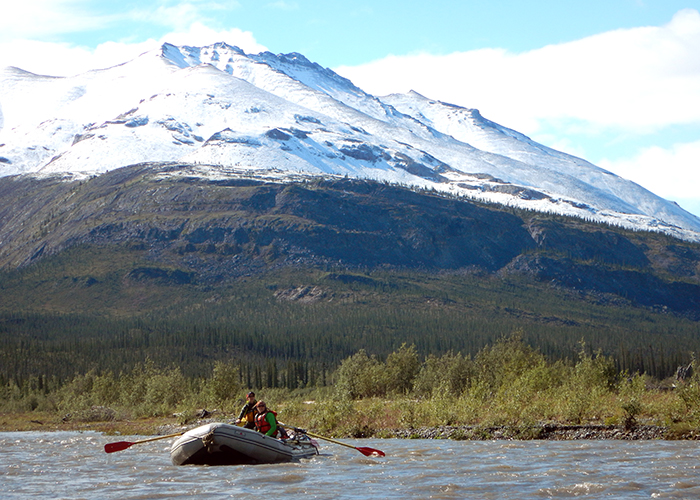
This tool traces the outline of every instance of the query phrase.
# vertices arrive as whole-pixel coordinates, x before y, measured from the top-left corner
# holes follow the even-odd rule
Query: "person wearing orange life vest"
[[[255,406],[257,403],[254,392],[249,392],[246,397],[247,403],[243,407],[239,415],[238,419],[236,419],[235,424],[240,424],[238,423],[245,422],[243,427],[250,429],[255,429],[255,419],[256,411]]]
[[[259,401],[255,406],[257,412],[258,412],[255,418],[255,425],[257,430],[265,435],[281,439],[284,439],[288,437],[284,431],[284,429],[278,425],[276,417],[278,415],[274,411],[267,409],[266,405],[264,401]]]

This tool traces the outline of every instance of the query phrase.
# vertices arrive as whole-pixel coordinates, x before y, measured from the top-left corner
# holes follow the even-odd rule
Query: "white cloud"
[[[36,0],[13,2],[10,6],[10,0],[5,0],[0,18],[0,42],[7,42],[17,39],[43,40],[60,35],[72,34],[97,30],[125,22],[135,22],[153,26],[166,27],[175,31],[186,31],[191,24],[196,22],[215,24],[217,13],[238,8],[240,4],[235,0],[214,1],[210,0],[160,0],[140,3],[133,7],[117,5],[107,5],[91,0]]]
[[[221,11],[234,10],[240,7],[239,1],[229,0],[220,2],[205,0],[182,1],[178,0],[160,0],[154,9],[148,4],[141,9],[133,11],[132,15],[138,13],[140,21],[166,26],[176,31],[188,30],[190,25],[195,23],[216,24],[216,17]]]
[[[635,157],[618,160],[610,160],[604,159],[598,163],[601,167],[649,188],[655,193],[663,197],[680,202],[682,200],[695,200],[694,204],[700,202],[700,140],[696,142],[676,144],[670,150],[654,146],[643,149]]]
[[[240,4],[235,0],[159,0],[155,2],[143,3],[134,8],[121,10],[113,8],[109,14],[100,13],[100,5],[92,0],[33,0],[13,3],[7,7],[3,6],[0,18],[0,68],[11,65],[36,73],[59,76],[71,75],[92,69],[107,67],[130,60],[146,51],[154,49],[166,41],[176,44],[205,45],[222,41],[238,46],[247,52],[256,53],[267,49],[256,42],[252,33],[235,28],[231,29],[217,30],[205,26],[217,24],[215,18],[218,12],[239,8]],[[156,32],[161,33],[164,26],[171,31],[158,39],[152,38],[136,42],[130,40],[130,34],[125,32],[123,41],[112,41],[90,48],[74,44],[54,42],[64,35],[93,31],[97,29],[113,27],[125,21],[158,28]]]
[[[500,49],[485,49],[446,55],[417,54],[389,57],[360,66],[336,68],[338,72],[362,88],[376,95],[415,90],[427,96],[465,106],[479,108],[486,117],[526,133],[536,133],[544,121],[586,123],[591,132],[612,127],[648,133],[673,123],[700,123],[700,15],[694,8],[678,11],[670,23],[660,27],[647,27],[612,31],[576,41],[517,54]]]
[[[111,16],[98,15],[90,11],[89,6],[90,0],[39,0],[11,2],[7,0],[2,7],[2,14],[0,18],[0,42],[7,42],[19,38],[29,39],[44,38],[59,34],[79,32],[92,29],[103,24],[109,20]]]
[[[151,40],[140,43],[129,44],[110,42],[100,45],[94,49],[66,44],[45,42],[33,40],[16,40],[8,42],[0,43],[0,67],[15,66],[34,73],[53,76],[67,76],[87,71],[93,69],[108,67],[125,62],[157,46],[157,41]]]
[[[178,45],[202,46],[222,42],[237,46],[248,53],[256,53],[267,50],[265,46],[258,43],[251,32],[235,28],[221,31],[214,30],[196,22],[184,30],[166,34],[158,40],[150,39],[139,43],[117,42],[108,42],[99,45],[94,49],[66,44],[45,42],[33,40],[16,40],[0,43],[0,68],[7,66],[16,66],[31,72],[54,76],[66,76],[80,73],[92,69],[108,67],[128,61],[147,51],[155,49],[166,42]]]

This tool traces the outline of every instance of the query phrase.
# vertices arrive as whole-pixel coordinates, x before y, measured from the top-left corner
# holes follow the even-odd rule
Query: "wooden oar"
[[[331,442],[340,445],[357,450],[361,453],[366,456],[380,456],[382,457],[386,455],[383,451],[367,447],[356,447],[331,438],[312,433],[303,429],[299,429],[292,426],[294,430],[308,435],[313,437]],[[286,426],[286,424],[280,422],[280,425]]]
[[[132,442],[126,441],[122,441],[111,443],[106,444],[104,448],[106,453],[111,453],[124,450],[134,445],[153,441],[165,439],[182,435],[185,432],[181,432],[168,435],[155,437]]]

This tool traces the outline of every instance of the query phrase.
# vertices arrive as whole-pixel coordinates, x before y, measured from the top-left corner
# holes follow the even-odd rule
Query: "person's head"
[[[253,392],[249,392],[246,397],[246,399],[250,402],[254,402],[255,400],[255,393]]]
[[[266,405],[264,401],[259,401],[255,406],[255,408],[258,413],[262,413],[266,411]]]

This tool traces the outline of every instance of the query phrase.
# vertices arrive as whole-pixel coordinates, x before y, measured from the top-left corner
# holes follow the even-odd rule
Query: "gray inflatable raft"
[[[224,423],[211,423],[187,431],[174,442],[171,448],[171,460],[174,465],[186,465],[190,464],[205,465],[231,465],[287,462],[303,458],[308,458],[318,454],[318,443],[303,433],[292,434],[289,439],[281,440],[264,435],[256,431]]]

